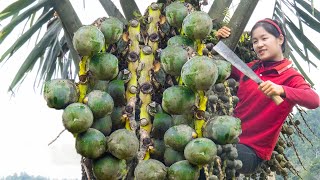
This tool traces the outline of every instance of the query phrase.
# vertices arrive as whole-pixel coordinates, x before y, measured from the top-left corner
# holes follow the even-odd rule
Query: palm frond
[[[133,0],[120,0],[120,4],[122,8],[124,14],[127,20],[135,19],[136,15],[141,16],[141,13],[135,1]]]
[[[9,58],[10,57],[27,41],[33,36],[35,32],[39,30],[50,18],[52,18],[54,11],[52,8],[51,10],[47,12],[44,16],[40,17],[40,19],[27,31],[16,40],[12,46],[8,48],[5,52],[0,58],[0,64],[9,54]]]
[[[320,21],[320,12],[311,5],[309,4],[304,0],[296,0],[296,2],[300,4],[305,10],[311,14],[319,21]]]
[[[127,21],[120,11],[119,10],[114,4],[112,1],[113,0],[99,0],[101,5],[102,5],[108,15],[111,16],[116,17],[122,21],[122,22],[127,23]]]
[[[309,39],[306,35],[302,33],[290,19],[286,16],[286,23],[297,39],[305,46],[306,46],[309,51],[316,57],[320,60],[320,51]]]
[[[43,7],[48,3],[50,3],[50,0],[43,0],[31,7],[27,10],[25,11],[15,18],[7,25],[0,31],[0,45],[3,41],[12,31],[18,24],[27,18],[33,13],[37,11]]]
[[[49,47],[52,43],[55,38],[57,38],[58,33],[60,32],[62,27],[60,21],[56,20],[52,26],[50,26],[48,30],[39,42],[35,47],[30,53],[18,71],[16,75],[10,85],[8,91],[12,91],[15,86],[19,83],[26,74],[26,73],[32,69],[34,65],[37,61],[39,57],[41,57],[44,53],[47,47]]]
[[[318,21],[313,18],[309,15],[303,11],[303,10],[296,6],[294,6],[295,9],[299,15],[299,16],[303,23],[307,25],[314,30],[320,33],[320,20]]]
[[[36,1],[34,0],[19,0],[15,2],[6,7],[3,11],[0,12],[0,21],[5,19],[11,16],[14,16],[15,14],[19,14],[19,12],[34,2]]]

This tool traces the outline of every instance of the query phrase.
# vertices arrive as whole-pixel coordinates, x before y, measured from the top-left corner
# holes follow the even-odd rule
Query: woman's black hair
[[[252,37],[252,33],[255,29],[259,27],[263,27],[267,32],[271,34],[277,38],[282,34],[284,38],[284,41],[281,47],[283,53],[285,52],[286,40],[286,36],[285,34],[282,26],[281,23],[276,20],[268,19],[268,20],[272,21],[277,24],[280,29],[283,32],[279,32],[276,27],[272,24],[266,21],[262,20],[263,21],[258,21],[252,28],[250,32],[251,37]]]

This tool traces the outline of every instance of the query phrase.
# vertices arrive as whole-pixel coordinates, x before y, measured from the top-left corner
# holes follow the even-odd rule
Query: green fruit
[[[110,94],[114,101],[114,105],[117,106],[121,106],[125,105],[126,101],[125,96],[125,88],[124,81],[122,80],[113,80],[112,82],[111,80],[108,86],[107,91]]]
[[[77,153],[87,158],[94,159],[99,157],[106,152],[106,149],[107,145],[105,136],[99,131],[95,129],[91,128],[88,129],[88,130],[82,133],[78,134],[78,135],[76,138],[76,145],[75,145]]]
[[[166,179],[167,171],[166,167],[164,164],[157,160],[151,159],[147,159],[149,160],[144,160],[140,162],[139,163],[136,167],[134,171],[134,175],[136,180],[153,180],[151,179],[158,180],[164,180]]]
[[[95,90],[86,95],[84,102],[89,106],[92,111],[94,116],[96,119],[99,118],[103,117],[109,114],[111,114],[112,110],[113,110],[114,104],[112,97],[107,93],[99,90]]]
[[[195,105],[196,98],[195,94],[190,88],[183,86],[174,86],[167,88],[163,93],[162,106],[163,110],[170,114],[175,115],[180,114],[184,114],[191,111],[193,106]]]
[[[73,45],[78,53],[82,56],[91,56],[101,51],[105,43],[105,39],[103,34],[97,27],[89,25],[90,26],[83,26],[78,29],[75,33],[73,39]]]
[[[109,151],[111,154],[120,159],[130,160],[131,159],[136,156],[137,153],[139,148],[139,141],[134,132],[124,129],[120,129],[115,131],[108,137],[107,141],[109,150]]]
[[[164,136],[164,140],[165,144],[177,151],[181,151],[182,152],[187,144],[194,138],[195,138],[196,133],[195,132],[190,126],[184,125],[178,125],[170,128],[165,132]]]
[[[166,166],[170,166],[175,163],[179,161],[185,160],[184,154],[182,152],[176,151],[170,147],[169,146],[167,147],[166,148],[164,152],[164,162]]]
[[[150,151],[150,156],[152,159],[156,159],[160,161],[164,161],[163,160],[164,153],[166,148],[163,140],[157,139],[152,139],[153,145],[152,143],[153,148]]]
[[[181,73],[182,81],[189,87],[194,90],[208,90],[215,82],[218,77],[218,70],[212,59],[208,57],[204,56],[195,56],[183,65]]]
[[[101,31],[103,34],[104,35],[106,44],[112,44],[116,42],[122,37],[124,25],[120,20],[114,17],[110,17],[101,23],[101,28],[100,26]]]
[[[152,129],[151,134],[151,136],[158,139],[162,139],[164,135],[164,134],[172,125],[172,117],[169,115],[165,113],[156,113],[154,117]]]
[[[212,140],[205,138],[197,138],[188,143],[184,150],[184,155],[187,160],[191,163],[195,165],[198,165],[203,166],[203,165],[212,163],[217,154],[217,148],[215,144]]]
[[[216,83],[221,83],[223,82],[230,76],[231,72],[231,63],[228,62],[224,60],[215,60],[213,61],[216,66],[217,66],[218,70],[218,77]]]
[[[111,112],[112,127],[112,131],[119,129],[124,128],[125,124],[125,122],[121,120],[122,116],[122,114],[123,108],[121,107],[114,107],[112,114]]]
[[[212,29],[213,25],[212,20],[208,14],[202,11],[195,11],[191,13],[190,13],[183,21],[182,27],[184,32],[190,39],[195,40],[201,40],[206,38],[210,33]]]
[[[188,60],[188,52],[180,46],[167,46],[161,53],[160,57],[161,61],[161,65],[162,65],[166,73],[171,75],[174,76],[180,76],[182,67]]]
[[[73,133],[80,133],[85,131],[90,128],[93,122],[93,114],[89,107],[87,105],[80,103],[73,103],[66,107],[63,112],[62,117],[64,127],[70,132]]]
[[[188,9],[185,5],[184,7],[184,3],[177,1],[172,3],[166,7],[165,12],[166,17],[169,24],[174,27],[181,28],[182,24],[182,23],[184,19],[188,14]]]
[[[203,136],[210,139],[219,144],[232,144],[235,139],[241,134],[241,123],[240,119],[230,116],[225,115],[223,116],[216,116],[205,123],[203,130]]]
[[[94,175],[97,179],[98,180],[109,180],[120,179],[125,175],[126,169],[126,161],[124,160],[120,160],[109,154],[108,155],[104,155],[104,156],[94,161],[93,162],[92,166],[93,166],[92,170],[93,170]]]
[[[109,82],[110,81],[100,80],[94,79],[90,79],[89,81],[87,93],[89,93],[94,90],[107,91],[108,86]]]
[[[174,163],[170,166],[168,170],[168,180],[198,180],[200,174],[200,170],[198,167],[191,164],[186,160],[185,160]]]
[[[191,127],[194,127],[194,118],[193,114],[184,114],[182,115],[174,115],[172,116],[173,120],[173,126],[174,126],[178,125],[183,124],[187,125]]]
[[[89,62],[89,69],[93,76],[94,77],[97,79],[102,80],[111,80],[115,78],[118,74],[119,71],[118,66],[118,61],[117,57],[112,54],[108,53],[98,53],[91,58]]]
[[[181,46],[189,46],[195,49],[194,45],[194,41],[185,36],[177,35],[172,37],[167,41],[167,46],[172,46],[176,45]]]
[[[44,97],[47,103],[48,107],[58,109],[62,109],[72,103],[77,102],[78,98],[78,93],[76,85],[70,80],[66,79],[54,79],[49,81],[45,82],[44,89]]]
[[[91,127],[98,130],[104,134],[106,136],[110,134],[111,133],[112,125],[112,121],[110,115],[107,115],[103,117],[98,119],[95,119]]]

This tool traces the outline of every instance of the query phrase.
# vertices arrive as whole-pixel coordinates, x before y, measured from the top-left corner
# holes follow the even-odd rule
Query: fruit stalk
[[[195,125],[195,129],[198,136],[199,137],[203,137],[202,130],[202,128],[205,122],[204,117],[204,112],[206,111],[207,97],[206,98],[205,94],[203,90],[199,91],[201,90],[198,91],[199,101],[199,107],[196,116]]]
[[[89,56],[83,56],[79,64],[79,86],[78,84],[79,92],[79,98],[78,102],[80,102],[82,103],[85,96],[86,96],[88,86],[87,88],[87,84],[88,81],[87,76],[87,64],[89,60]]]
[[[137,79],[137,69],[139,62],[138,63],[140,49],[139,45],[140,33],[140,25],[139,21],[135,20],[131,20],[129,24],[129,28],[128,28],[130,44],[129,45],[129,53],[127,58],[128,62],[128,69],[131,73],[131,77],[127,85],[126,93],[126,97],[127,103],[125,110],[125,128],[129,130],[131,130],[135,132],[136,128],[135,113],[135,106],[137,99],[136,95],[137,95],[138,84]]]
[[[159,38],[158,29],[158,24],[159,26],[161,12],[158,4],[152,3],[148,8],[148,24],[146,29],[148,38],[147,45],[143,47],[140,53],[140,68],[141,66],[140,76],[138,81],[140,89],[139,97],[141,101],[140,114],[140,149],[138,155],[138,160],[146,160],[150,158],[149,147],[151,143],[150,134],[152,126],[151,117],[149,113],[147,108],[150,103],[152,98],[151,94],[153,93],[153,86],[151,82],[151,72],[153,68],[155,53],[158,48],[158,42]]]

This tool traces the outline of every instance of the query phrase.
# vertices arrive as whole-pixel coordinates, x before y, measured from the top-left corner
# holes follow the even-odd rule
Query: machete
[[[263,82],[254,71],[250,68],[227,46],[221,41],[219,41],[213,48],[213,49],[240,71],[245,75],[254,81],[258,84],[262,83]],[[278,105],[283,102],[283,99],[279,96],[271,96],[272,100]]]

